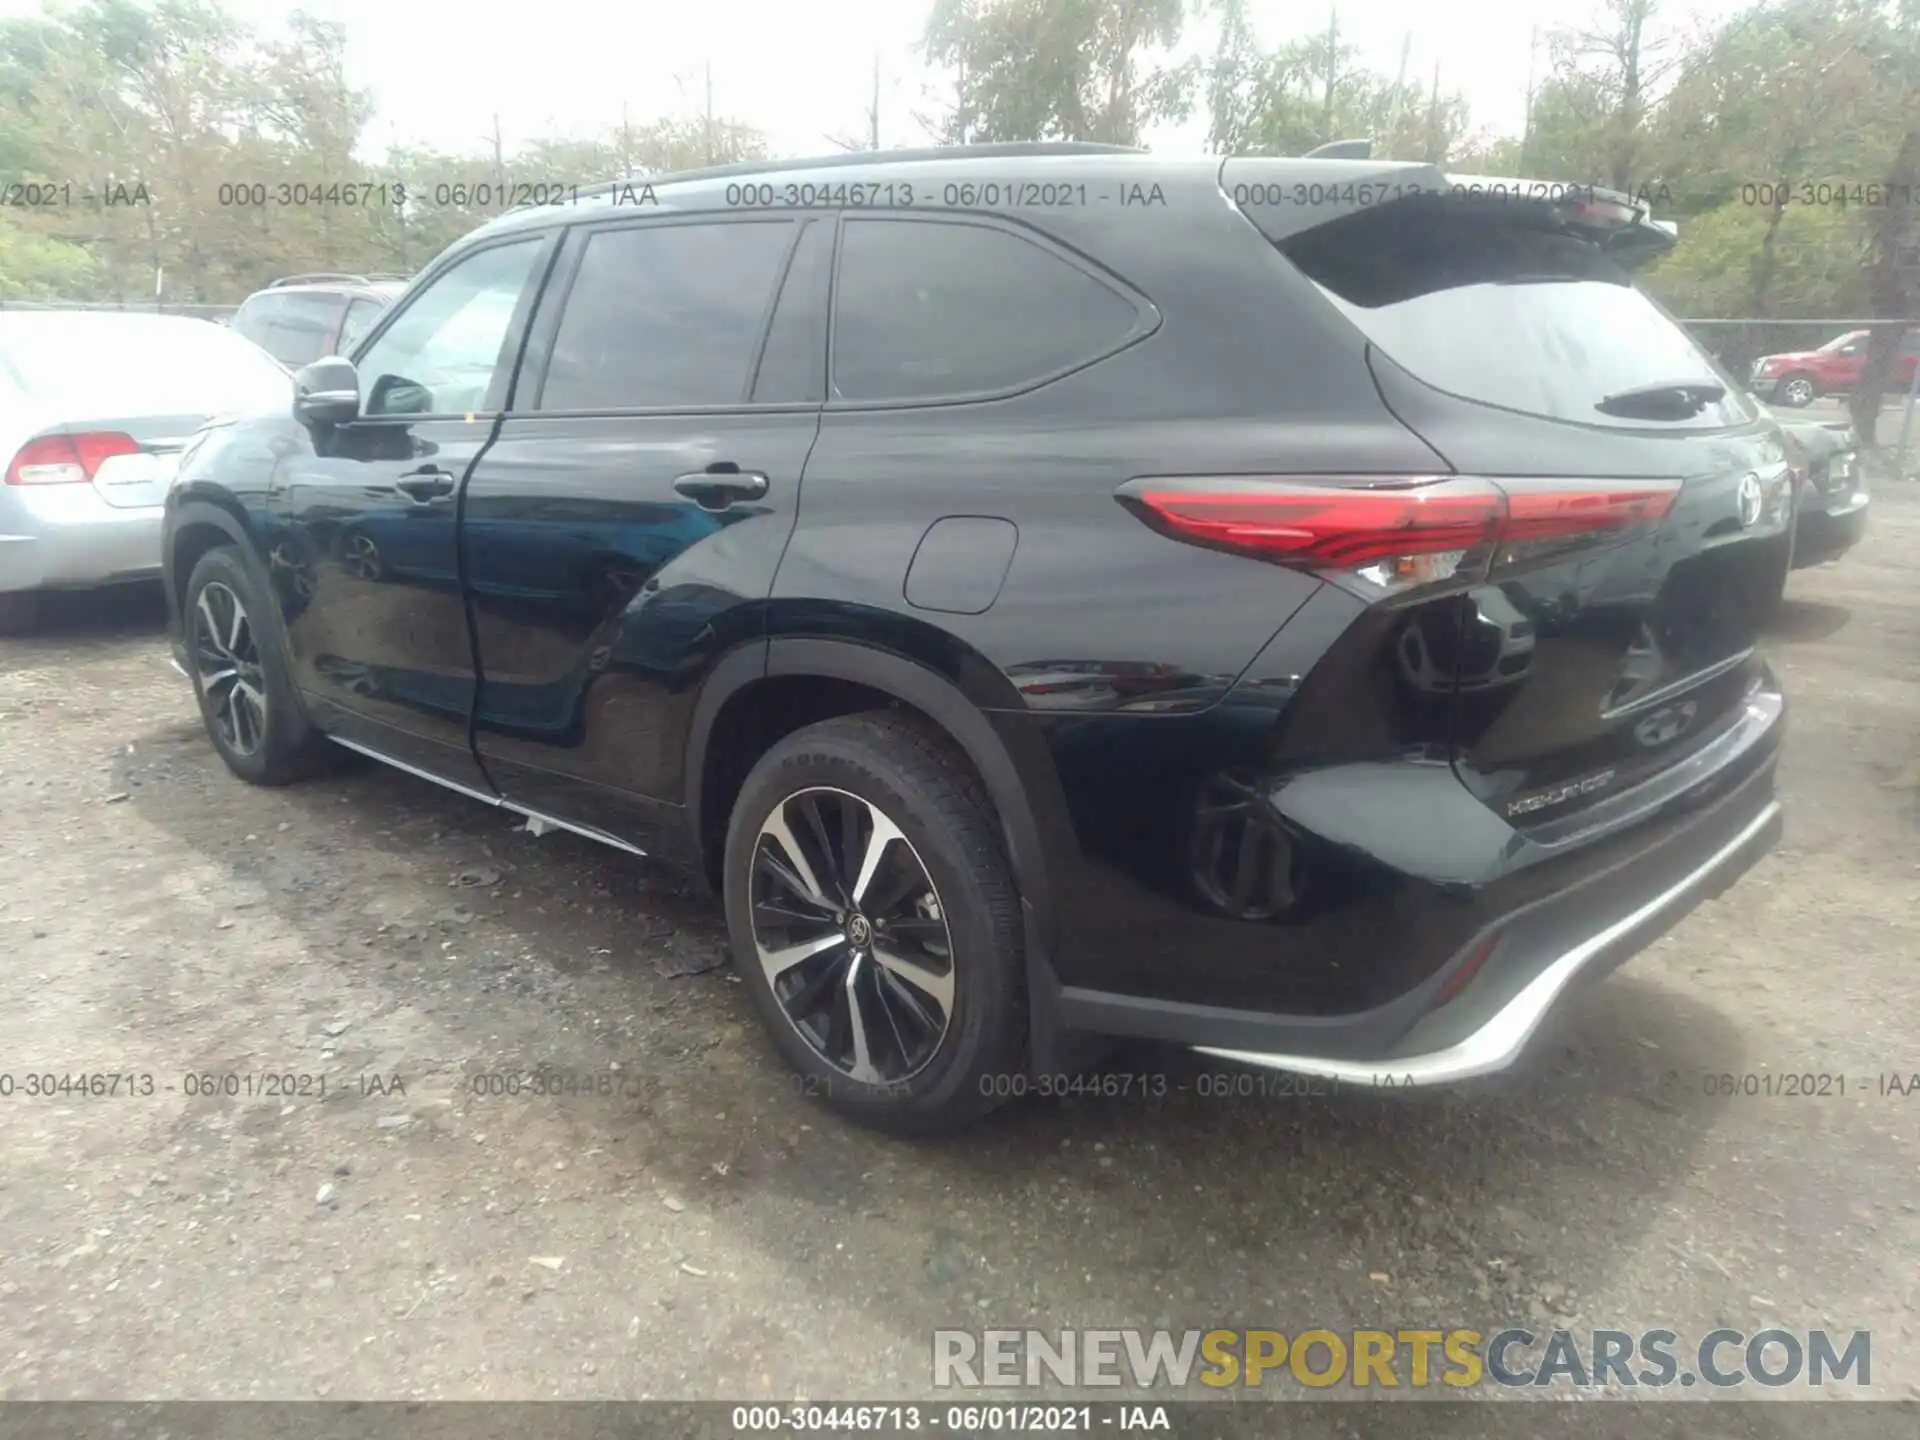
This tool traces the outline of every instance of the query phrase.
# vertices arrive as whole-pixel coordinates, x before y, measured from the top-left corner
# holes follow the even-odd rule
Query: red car
[[[1840,335],[1815,350],[1767,355],[1755,361],[1750,376],[1752,390],[1763,399],[1796,408],[1808,404],[1819,395],[1852,390],[1866,364],[1868,331],[1858,330]],[[1920,331],[1909,331],[1904,337],[1895,362],[1894,383],[1903,391],[1912,383],[1920,348]]]

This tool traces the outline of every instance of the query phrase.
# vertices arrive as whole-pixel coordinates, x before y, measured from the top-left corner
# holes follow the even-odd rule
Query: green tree
[[[1036,141],[1050,139],[1136,144],[1148,124],[1189,114],[1199,62],[1172,63],[1166,53],[1179,42],[1185,18],[1183,0],[934,0],[921,47],[928,61],[957,75],[955,103],[940,129],[943,141]]]

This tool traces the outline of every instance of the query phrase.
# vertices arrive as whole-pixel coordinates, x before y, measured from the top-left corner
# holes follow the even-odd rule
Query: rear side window
[[[1280,248],[1383,353],[1427,384],[1458,397],[1543,417],[1594,425],[1645,426],[1649,420],[1600,410],[1601,402],[1647,387],[1695,384],[1725,387],[1725,396],[1684,418],[1659,420],[1661,428],[1703,428],[1742,424],[1753,415],[1740,390],[1675,322],[1590,241],[1487,208],[1411,201],[1373,207],[1292,236]]]
[[[314,292],[295,292],[280,296],[264,340],[258,342],[284,364],[296,367],[310,363],[328,353],[328,341],[340,316],[344,302],[340,296]]]
[[[243,304],[232,320],[230,328],[245,338],[264,348],[274,320],[279,313],[284,296],[267,294],[254,296]]]
[[[545,411],[738,405],[744,403],[774,293],[795,233],[791,221],[652,226],[602,230],[589,237],[560,320],[537,408]]]
[[[851,218],[844,225],[835,301],[832,372],[835,398],[852,401],[931,399],[1022,388],[1100,358],[1127,342],[1140,321],[1133,302],[1060,256],[1009,231],[968,223]]]

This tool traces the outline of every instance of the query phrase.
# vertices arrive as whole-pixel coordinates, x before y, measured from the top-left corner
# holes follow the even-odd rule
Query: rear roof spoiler
[[[1448,201],[1535,207],[1561,225],[1590,237],[1623,265],[1634,265],[1672,249],[1678,237],[1676,224],[1651,220],[1647,206],[1622,193],[1598,186],[1509,177],[1447,173],[1431,163],[1375,160],[1333,151],[1336,147],[1366,142],[1338,142],[1297,158],[1231,157],[1222,163],[1220,187],[1274,243],[1344,216],[1394,203]]]

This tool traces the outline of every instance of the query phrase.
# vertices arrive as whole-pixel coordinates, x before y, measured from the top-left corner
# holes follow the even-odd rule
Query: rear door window
[[[1533,415],[1591,425],[1646,426],[1651,417],[1617,413],[1622,395],[1652,387],[1724,387],[1724,395],[1654,419],[1663,429],[1721,427],[1745,423],[1756,414],[1733,382],[1666,312],[1633,285],[1630,276],[1587,239],[1523,221],[1495,206],[1480,208],[1441,200],[1434,204],[1394,203],[1351,214],[1292,236],[1279,247],[1385,355],[1426,383],[1455,396]]]
[[[1102,358],[1124,345],[1142,326],[1142,314],[1130,298],[1063,257],[1009,230],[970,223],[848,217],[844,224],[834,305],[832,377],[834,398],[847,401],[897,401],[953,398],[1025,388]]]

